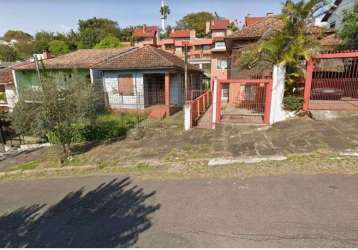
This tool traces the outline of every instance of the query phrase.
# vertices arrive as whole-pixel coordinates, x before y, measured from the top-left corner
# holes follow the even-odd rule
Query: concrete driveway
[[[140,181],[122,176],[106,176],[54,179],[0,183],[0,247],[116,247],[120,246],[151,247],[358,247],[358,176],[319,175],[321,176],[310,176],[257,177],[245,179],[197,180]]]

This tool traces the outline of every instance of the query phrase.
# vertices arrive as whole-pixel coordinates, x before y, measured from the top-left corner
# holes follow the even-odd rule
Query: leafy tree
[[[120,41],[129,42],[131,42],[133,39],[133,33],[134,29],[138,28],[139,27],[141,26],[128,26],[130,27],[121,28],[119,34],[118,38],[119,38]]]
[[[93,48],[100,40],[97,39],[96,35],[92,30],[88,29],[85,29],[87,30],[83,30],[79,35],[79,39],[78,46],[80,49],[86,49]]]
[[[354,10],[352,10],[345,12],[343,20],[343,26],[340,32],[339,33],[340,36],[343,40],[343,45],[342,47],[346,49],[358,49],[358,2],[357,0],[353,9]]]
[[[234,32],[238,31],[239,29],[235,22],[231,22],[229,27],[227,28],[230,30]]]
[[[98,43],[105,37],[110,34],[119,37],[120,31],[118,27],[118,23],[114,21],[108,19],[98,18],[95,17],[90,19],[84,20],[79,20],[79,32],[80,48],[92,48]]]
[[[56,56],[68,53],[70,50],[69,45],[64,41],[58,40],[54,40],[49,42],[49,50],[52,55]]]
[[[213,20],[215,18],[214,15],[208,12],[198,12],[196,13],[192,13],[185,16],[177,22],[176,27],[178,29],[194,29],[196,32],[197,37],[205,37],[206,33],[206,22],[209,21]]]
[[[18,41],[14,46],[14,48],[18,56],[18,58],[23,60],[26,59],[30,58],[35,52],[34,48],[34,44],[33,41]]]
[[[33,37],[29,34],[19,30],[8,30],[4,35],[4,40],[8,42],[9,42],[13,39],[17,40],[18,41],[29,41],[33,39]]]
[[[0,61],[12,62],[17,60],[17,56],[16,52],[12,47],[5,45],[0,45]]]
[[[19,131],[26,134],[30,133],[41,137],[46,136],[51,143],[61,145],[66,160],[71,154],[71,144],[82,141],[83,139],[81,129],[95,120],[95,105],[96,99],[92,84],[75,72],[70,77],[66,74],[58,74],[44,77],[38,83],[37,87],[23,91],[20,96],[18,103],[16,104],[12,115],[15,127]]]
[[[54,40],[54,33],[50,32],[42,31],[35,34],[34,43],[33,41],[34,51],[36,53],[41,53],[44,51],[49,50],[49,42],[53,40]]]
[[[79,36],[79,34],[73,30],[72,30],[66,34],[68,35],[66,36],[68,45],[69,45],[69,49],[72,51],[76,50],[79,46],[80,41]]]
[[[96,44],[95,48],[117,48],[121,47],[121,44],[118,38],[112,35],[109,35],[104,38],[97,44]]]

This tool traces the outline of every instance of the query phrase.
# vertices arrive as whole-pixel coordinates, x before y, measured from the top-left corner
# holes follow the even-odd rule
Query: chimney
[[[197,38],[196,37],[196,31],[194,30],[190,30],[190,40],[193,39]]]
[[[46,51],[43,51],[42,56],[44,60],[52,58],[51,57],[51,56],[48,50],[44,50]]]
[[[206,24],[206,33],[207,35],[210,31],[210,25],[211,27],[210,23],[211,25],[210,21],[207,21]]]
[[[143,27],[143,32],[147,31],[146,30],[146,24],[144,24]]]

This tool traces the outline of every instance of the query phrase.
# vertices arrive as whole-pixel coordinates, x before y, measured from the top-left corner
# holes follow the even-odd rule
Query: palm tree
[[[289,0],[284,3],[281,16],[279,17],[283,24],[283,28],[279,31],[274,32],[268,36],[263,37],[255,47],[255,49],[251,48],[252,53],[247,53],[243,59],[243,66],[252,67],[259,63],[265,62],[272,64],[287,64],[287,77],[286,82],[290,85],[303,75],[303,71],[301,65],[303,59],[307,60],[319,49],[317,39],[312,34],[312,26],[309,24],[313,23],[313,15],[317,10],[317,9],[322,7],[323,0],[301,0],[298,2],[294,2]]]
[[[161,6],[160,11],[162,22],[162,27],[161,27],[163,31],[164,31],[166,27],[165,28],[166,24],[165,23],[167,19],[169,14],[170,14],[170,10],[169,5],[165,4],[164,0],[162,0],[162,2]]]

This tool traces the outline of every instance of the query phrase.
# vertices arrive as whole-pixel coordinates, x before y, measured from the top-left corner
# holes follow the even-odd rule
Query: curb
[[[29,170],[17,170],[6,172],[0,172],[0,178],[3,177],[8,177],[17,175],[22,174],[33,174],[50,173],[67,171],[76,170],[93,170],[99,168],[95,165],[87,165],[83,166],[71,166],[59,168],[52,168]]]

